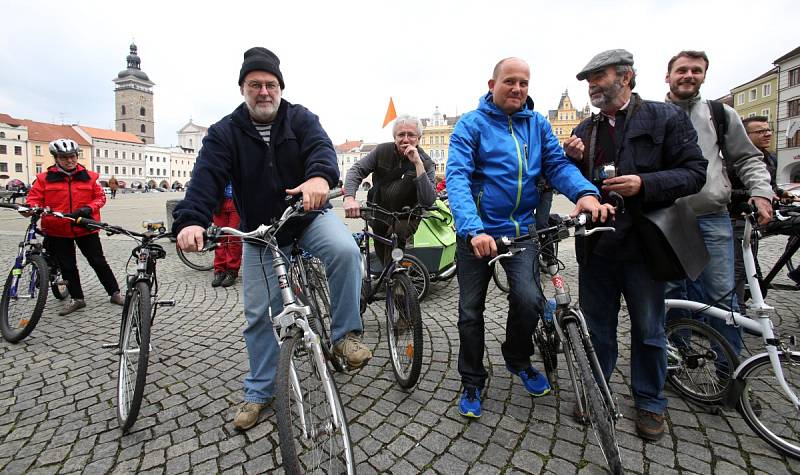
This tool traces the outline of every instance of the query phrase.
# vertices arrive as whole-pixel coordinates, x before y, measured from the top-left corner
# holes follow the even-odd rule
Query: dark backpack
[[[724,105],[721,101],[709,100],[707,102],[711,113],[711,117],[717,137],[717,142],[729,180],[731,184],[731,199],[728,207],[731,214],[739,214],[739,209],[740,205],[747,202],[750,197],[748,190],[738,176],[733,167],[732,162],[725,155],[725,136],[729,127],[728,120],[728,116],[724,109]]]

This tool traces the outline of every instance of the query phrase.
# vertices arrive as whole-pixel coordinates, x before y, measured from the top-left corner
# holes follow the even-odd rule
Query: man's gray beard
[[[620,80],[616,78],[609,89],[610,90],[603,91],[602,96],[596,99],[590,98],[592,105],[602,110],[607,106],[613,103],[621,94],[623,87]]]
[[[268,113],[262,113],[257,111],[248,104],[246,103],[248,109],[252,120],[261,123],[271,123],[275,118],[280,105],[280,99],[275,106],[272,112]]]

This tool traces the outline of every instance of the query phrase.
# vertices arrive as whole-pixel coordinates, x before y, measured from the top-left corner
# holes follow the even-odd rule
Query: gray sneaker
[[[86,307],[85,301],[82,299],[71,299],[68,305],[65,306],[59,313],[60,316],[65,316],[74,312],[78,310]]]
[[[334,345],[333,350],[335,355],[339,357],[344,358],[347,364],[350,368],[357,369],[365,365],[372,357],[372,353],[361,341],[359,337],[352,333],[348,333],[344,338]]]
[[[245,402],[240,405],[234,418],[234,427],[239,430],[246,430],[254,426],[258,421],[260,413],[267,405],[266,403]]]

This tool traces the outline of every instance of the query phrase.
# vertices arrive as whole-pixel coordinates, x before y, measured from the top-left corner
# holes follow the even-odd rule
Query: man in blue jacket
[[[625,212],[615,214],[615,233],[603,233],[576,241],[576,253],[579,264],[580,302],[604,377],[609,381],[618,356],[617,329],[622,296],[624,296],[631,322],[631,389],[637,413],[636,429],[639,436],[647,440],[658,440],[664,435],[664,414],[668,405],[663,393],[666,371],[666,353],[664,292],[665,282],[655,277],[656,268],[648,258],[648,250],[659,245],[642,238],[643,213],[667,207],[678,198],[700,191],[705,181],[706,162],[697,143],[697,135],[687,115],[674,105],[643,100],[631,90],[635,87],[633,56],[627,50],[615,49],[597,54],[577,75],[577,80],[587,80],[591,103],[601,111],[580,123],[564,146],[568,155],[578,161],[583,174],[601,187],[604,199],[612,190],[625,198]],[[616,170],[613,177],[602,176],[607,166]],[[575,406],[574,416],[582,422],[586,419]]]
[[[192,181],[185,198],[175,209],[173,229],[181,249],[192,252],[203,246],[203,228],[211,222],[212,212],[227,183],[232,183],[234,201],[241,220],[240,229],[247,232],[280,216],[285,208],[284,197],[302,193],[304,209],[324,209],[330,187],[338,183],[339,173],[334,147],[315,115],[302,106],[289,103],[281,97],[285,86],[277,56],[266,48],[256,47],[245,52],[238,83],[245,102],[209,129],[192,173]],[[350,367],[362,367],[373,355],[358,339],[362,329],[359,313],[360,279],[360,256],[358,248],[344,224],[330,210],[311,214],[285,225],[277,236],[286,253],[295,238],[302,247],[323,260],[330,281],[332,312],[331,334],[336,354],[345,358]],[[240,430],[248,429],[257,423],[260,412],[273,396],[275,371],[278,363],[278,346],[268,314],[268,305],[276,316],[282,309],[281,293],[274,272],[271,253],[262,247],[244,244],[242,269],[244,310],[247,324],[244,334],[249,358],[250,370],[244,381],[244,403],[238,408],[233,425]]]
[[[524,235],[535,221],[534,211],[539,201],[537,184],[541,175],[577,205],[573,213],[591,211],[594,219],[604,220],[612,210],[609,205],[601,206],[597,198],[598,191],[565,156],[549,124],[542,115],[533,111],[533,102],[528,96],[530,69],[526,62],[517,58],[505,58],[498,63],[488,84],[490,92],[480,98],[478,109],[464,115],[456,125],[450,140],[446,177],[449,198],[457,228],[457,263],[459,286],[459,327],[460,346],[458,367],[464,389],[459,402],[460,415],[478,418],[481,414],[481,396],[487,376],[483,363],[485,298],[491,274],[488,261],[497,255],[496,237]],[[531,366],[530,359],[534,352],[532,336],[544,303],[539,277],[537,250],[533,242],[525,251],[500,261],[509,277],[510,289],[505,341],[501,348],[508,371],[521,378],[527,392],[534,396],[543,396],[551,390],[547,378]]]

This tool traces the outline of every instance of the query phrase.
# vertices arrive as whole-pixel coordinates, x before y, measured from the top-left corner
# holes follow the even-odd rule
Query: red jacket
[[[83,207],[89,207],[92,211],[92,219],[100,221],[99,209],[106,204],[106,196],[98,182],[99,175],[78,164],[75,174],[69,175],[54,165],[48,168],[46,172],[38,174],[30,190],[26,200],[27,204],[43,207],[48,207],[52,210],[64,213],[72,213]],[[48,215],[42,217],[41,226],[42,230],[46,236],[74,238],[98,232],[89,230],[69,220]]]

